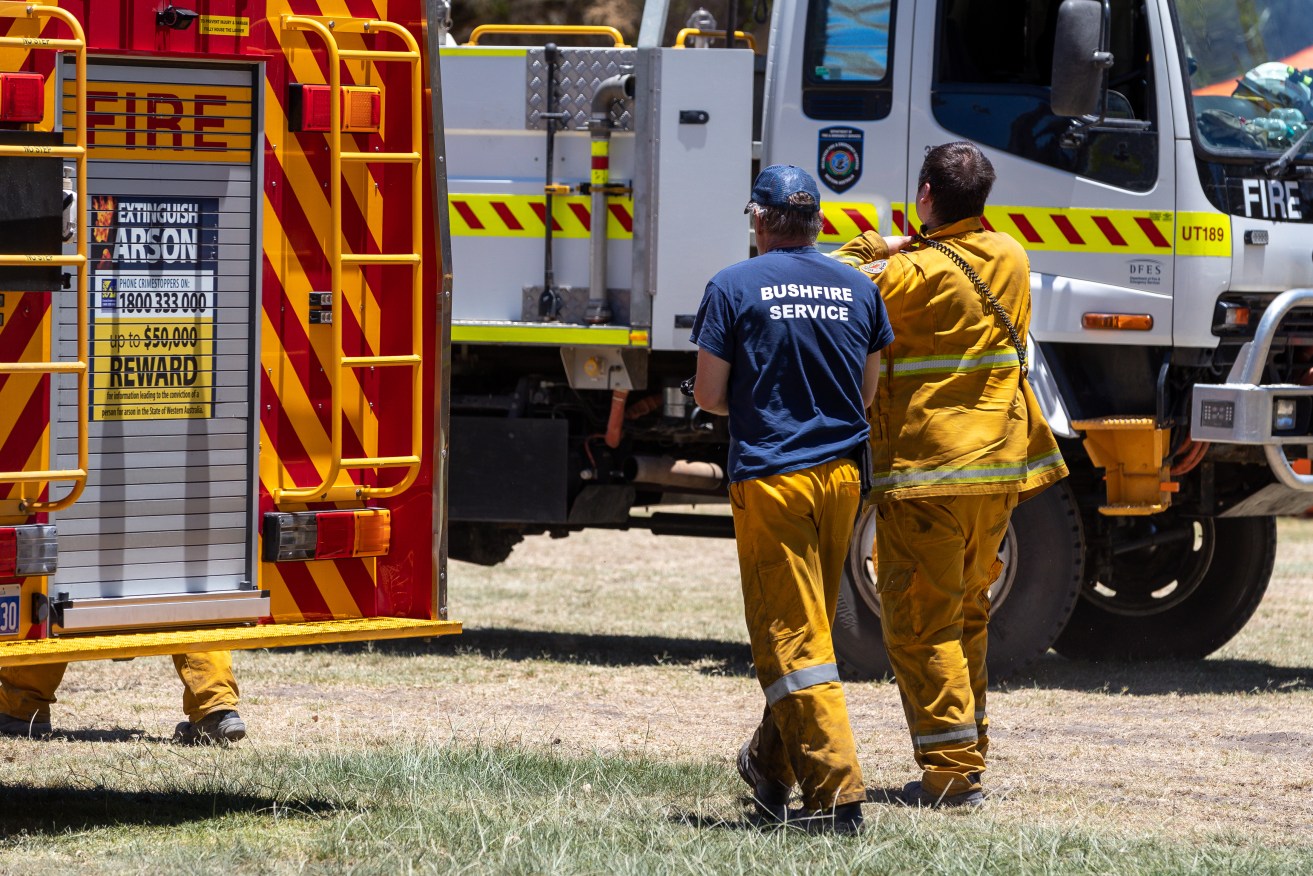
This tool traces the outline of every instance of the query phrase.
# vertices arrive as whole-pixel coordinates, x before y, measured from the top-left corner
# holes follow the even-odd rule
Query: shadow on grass
[[[754,677],[750,649],[746,643],[706,639],[519,630],[510,628],[467,628],[459,637],[435,641],[409,639],[313,646],[315,651],[333,650],[345,654],[368,652],[399,656],[451,653],[453,644],[461,653],[473,653],[490,660],[517,662],[548,660],[562,663],[623,667],[660,665],[693,666],[702,674]],[[1051,652],[1027,668],[993,684],[996,689],[1028,687],[1080,691],[1108,690],[1131,695],[1154,696],[1170,693],[1190,695],[1262,692],[1295,692],[1313,689],[1313,667],[1279,666],[1265,661],[1215,658],[1191,661],[1123,662],[1086,662],[1069,660]]]
[[[762,826],[754,822],[751,818],[746,816],[731,820],[719,817],[709,816],[700,812],[675,810],[667,817],[670,823],[702,830],[718,830],[744,832],[760,832],[774,830],[775,826]]]
[[[1278,666],[1264,661],[1217,658],[1188,661],[1124,662],[1084,662],[1068,660],[1051,652],[1026,670],[1007,679],[1000,687],[1106,691],[1135,696],[1156,696],[1171,693],[1195,695],[1247,693],[1292,693],[1313,689],[1313,667]]]
[[[320,646],[314,646],[317,654],[329,649],[342,653],[360,653],[364,651],[399,656],[412,656],[452,650],[453,644],[461,653],[474,653],[488,659],[518,662],[547,659],[558,662],[620,667],[660,665],[696,665],[703,674],[752,676],[751,651],[746,643],[706,639],[536,631],[501,628],[466,628],[460,636],[438,642],[408,639]]]
[[[158,743],[165,743],[170,742],[172,737],[153,736],[140,729],[124,728],[101,729],[63,730],[56,727],[53,738],[79,742],[116,743],[135,742]]]
[[[177,825],[216,818],[231,814],[259,813],[284,817],[322,813],[335,810],[336,806],[321,800],[277,800],[268,797],[235,793],[214,793],[179,791],[132,792],[101,788],[46,787],[27,785],[0,785],[0,838],[22,834],[61,835],[70,831],[121,825]]]

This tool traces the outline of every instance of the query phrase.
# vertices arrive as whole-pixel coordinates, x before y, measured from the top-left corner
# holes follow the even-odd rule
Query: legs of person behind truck
[[[184,685],[183,708],[189,719],[179,724],[175,731],[175,740],[189,744],[237,741],[245,736],[245,726],[236,710],[239,694],[229,651],[215,651],[173,656],[175,668]],[[57,701],[55,694],[68,665],[61,663],[0,668],[0,735],[41,737],[51,734],[50,706]]]

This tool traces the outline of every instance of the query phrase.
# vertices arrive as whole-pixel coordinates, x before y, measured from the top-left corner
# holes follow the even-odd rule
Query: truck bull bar
[[[1197,384],[1192,395],[1191,437],[1197,441],[1263,446],[1268,465],[1280,483],[1292,489],[1313,492],[1313,475],[1297,473],[1283,450],[1284,444],[1313,445],[1313,386],[1286,384],[1262,384],[1262,377],[1278,326],[1289,312],[1299,307],[1313,307],[1313,289],[1291,289],[1276,297],[1264,312],[1252,340],[1245,343],[1224,384]]]

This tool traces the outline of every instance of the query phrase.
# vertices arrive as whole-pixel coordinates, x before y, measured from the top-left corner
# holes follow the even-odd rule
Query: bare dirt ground
[[[242,653],[236,657],[250,737],[240,745],[254,754],[289,748],[326,751],[420,739],[550,747],[567,754],[599,751],[732,765],[732,757],[758,717],[763,700],[750,671],[732,542],[597,531],[555,541],[542,536],[523,543],[508,562],[491,570],[454,562],[450,572],[452,615],[467,624],[463,636],[425,642]],[[1207,661],[1134,666],[1076,664],[1050,653],[1029,676],[991,692],[994,749],[986,781],[998,817],[1171,837],[1228,837],[1239,843],[1313,843],[1313,636],[1313,521],[1284,521],[1276,575],[1258,615],[1234,641]],[[179,715],[179,686],[166,657],[122,663],[90,663],[71,666],[53,717],[63,736],[45,743],[43,772],[71,774],[117,742],[167,740]],[[898,787],[915,775],[896,689],[885,681],[845,685],[867,784],[875,789]],[[18,747],[33,744],[0,739],[0,781],[26,779]]]

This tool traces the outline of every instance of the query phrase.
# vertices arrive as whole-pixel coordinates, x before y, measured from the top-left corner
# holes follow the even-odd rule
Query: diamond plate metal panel
[[[586,130],[591,111],[592,98],[599,84],[611,76],[632,71],[637,57],[636,49],[578,49],[564,48],[559,50],[556,74],[558,110],[571,113],[559,129]],[[525,127],[529,130],[545,130],[546,123],[539,115],[547,109],[547,67],[543,49],[531,49],[526,54],[526,110]],[[632,100],[626,99],[613,103],[611,118],[615,131],[632,131],[634,122]]]

